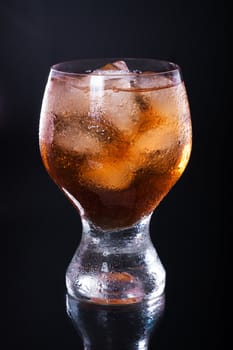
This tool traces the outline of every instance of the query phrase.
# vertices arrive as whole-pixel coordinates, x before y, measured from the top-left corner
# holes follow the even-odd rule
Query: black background
[[[151,226],[152,238],[167,272],[166,311],[160,327],[151,342],[151,349],[163,350],[174,349],[215,349],[224,348],[220,332],[222,299],[220,294],[222,283],[220,262],[222,251],[221,218],[219,214],[221,148],[222,128],[219,119],[223,120],[224,16],[223,2],[203,1],[124,1],[104,2],[91,0],[81,1],[7,1],[1,5],[0,32],[1,53],[0,106],[1,178],[1,228],[8,241],[8,248],[5,265],[8,269],[7,289],[8,301],[8,348],[34,349],[38,347],[46,349],[82,349],[81,341],[67,318],[65,308],[65,271],[80,239],[81,226],[78,214],[48,176],[41,162],[38,146],[38,128],[41,102],[50,66],[55,63],[76,58],[115,57],[145,57],[165,59],[176,62],[181,66],[189,97],[193,127],[193,149],[190,162],[185,173],[154,213]]]

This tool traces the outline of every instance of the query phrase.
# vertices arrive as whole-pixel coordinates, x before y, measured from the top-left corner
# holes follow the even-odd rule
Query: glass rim
[[[129,76],[139,76],[143,73],[143,77],[147,76],[149,77],[168,74],[182,73],[179,65],[173,62],[167,60],[151,58],[145,58],[141,57],[137,58],[125,57],[103,57],[101,58],[84,58],[64,61],[54,64],[50,68],[51,72],[59,75],[78,76],[83,76],[81,77],[90,76],[118,77]],[[140,72],[140,67],[132,71],[127,72],[119,71],[116,73],[111,72],[106,74],[104,70],[102,74],[100,68],[98,72],[96,72],[91,70],[87,70],[83,72],[71,72],[66,69],[62,68],[66,65],[74,65],[79,63],[81,64],[87,62],[93,63],[97,61],[102,61],[106,61],[105,64],[114,62],[119,61],[123,61],[144,62],[170,66],[170,68],[164,69],[160,71],[150,71]]]

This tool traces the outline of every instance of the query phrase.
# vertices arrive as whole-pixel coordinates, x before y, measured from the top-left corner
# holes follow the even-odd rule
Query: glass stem
[[[148,216],[132,227],[110,231],[104,231],[96,227],[86,220],[82,220],[83,228],[82,238],[78,248],[67,270],[66,279],[68,294],[77,299],[87,301],[98,304],[127,304],[139,302],[157,297],[163,293],[165,285],[165,271],[162,265],[155,249],[151,241],[149,232],[150,216]]]

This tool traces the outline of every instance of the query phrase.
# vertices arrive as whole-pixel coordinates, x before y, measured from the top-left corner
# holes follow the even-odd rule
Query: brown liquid
[[[41,149],[41,153],[47,170],[59,187],[63,188],[71,194],[78,201],[85,210],[85,215],[95,224],[105,229],[129,226],[138,221],[142,216],[147,215],[152,212],[180,176],[178,171],[168,171],[164,173],[157,173],[154,168],[140,169],[136,172],[134,179],[127,189],[119,190],[112,190],[85,184],[78,175],[81,171],[81,167],[85,159],[70,152],[67,153],[55,145],[47,145],[42,142]],[[178,164],[182,148],[181,146],[174,162]]]
[[[40,146],[42,158],[47,171],[56,183],[66,194],[77,208],[77,200],[84,210],[84,216],[103,229],[113,229],[130,226],[152,212],[178,179],[186,167],[191,149],[191,133],[189,115],[176,117],[181,121],[173,120],[168,122],[150,103],[150,95],[145,97],[138,94],[135,98],[135,104],[138,109],[135,130],[127,134],[117,129],[105,114],[103,118],[95,115],[87,116],[79,115],[78,110],[74,113],[64,111],[59,115],[48,109],[45,113],[40,135]],[[130,94],[128,91],[122,94]],[[87,143],[87,149],[83,146]]]

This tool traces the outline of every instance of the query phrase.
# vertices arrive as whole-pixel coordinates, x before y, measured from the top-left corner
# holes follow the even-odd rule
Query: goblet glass
[[[175,63],[151,59],[121,59],[90,59],[67,62],[54,65],[51,69],[44,95],[41,112],[39,138],[41,155],[45,167],[51,177],[78,211],[81,218],[83,229],[81,241],[67,269],[66,278],[67,291],[70,296],[76,299],[98,304],[110,305],[129,304],[152,300],[162,295],[165,287],[165,271],[150,238],[149,226],[152,213],[182,174],[190,158],[192,132],[189,106],[186,92],[180,69]]]

